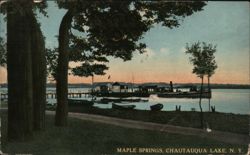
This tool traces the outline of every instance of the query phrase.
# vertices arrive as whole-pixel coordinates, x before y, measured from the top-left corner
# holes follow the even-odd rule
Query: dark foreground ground
[[[211,151],[205,154],[213,152],[215,154],[222,154],[220,153],[215,153],[217,147],[227,151],[231,148],[238,149],[242,149],[242,152],[246,152],[247,146],[245,145],[237,145],[227,144],[204,138],[200,138],[193,136],[186,136],[175,134],[170,134],[166,133],[135,129],[131,129],[98,123],[80,120],[75,118],[69,118],[69,123],[67,127],[54,127],[54,116],[46,116],[46,130],[43,132],[36,132],[32,138],[23,142],[7,142],[6,136],[7,112],[1,113],[2,123],[2,151],[13,154],[21,153],[25,154],[44,155],[62,154],[69,155],[75,154],[92,155],[117,155],[140,154],[145,154],[149,155],[154,153],[139,153],[139,149],[146,148],[159,152],[154,154],[172,154],[165,151],[170,148],[180,149],[181,148],[196,148],[196,151]],[[120,153],[121,150],[125,151],[127,147],[129,149],[135,148],[137,152],[135,153],[128,153],[126,152]],[[192,155],[197,153],[188,153]],[[159,153],[162,149],[163,153]]]

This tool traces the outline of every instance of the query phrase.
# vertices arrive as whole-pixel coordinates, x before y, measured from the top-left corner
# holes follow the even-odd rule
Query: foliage
[[[207,65],[206,75],[209,77],[211,77],[215,72],[215,71],[217,68],[218,67],[216,61],[215,62],[215,57],[214,53],[216,52],[216,46],[214,46],[211,44],[207,44],[203,42],[203,49],[207,55],[206,57],[207,57],[206,61]]]
[[[189,58],[194,67],[193,69],[193,73],[195,73],[198,77],[202,78],[205,74],[206,75],[209,77],[211,77],[215,72],[216,67],[217,69],[217,65],[216,63],[214,54],[216,51],[216,46],[214,46],[211,44],[207,44],[204,42],[203,41],[202,46],[200,42],[198,42],[193,44],[189,47],[188,43],[186,47],[186,52],[187,54],[191,54],[190,58]]]
[[[175,27],[180,25],[180,19],[181,21],[184,17],[192,15],[195,12],[203,10],[201,9],[207,4],[204,2],[194,2],[196,1],[191,2],[179,1],[181,2],[176,1],[174,2],[169,1],[159,0],[154,2],[150,1],[136,1],[134,2],[135,10],[139,11],[142,15],[142,18],[148,22],[153,23],[160,23],[164,26],[171,28]]]
[[[192,44],[189,48],[188,43],[186,47],[186,52],[187,54],[191,54],[190,58],[189,56],[190,61],[193,65],[194,66],[193,69],[193,73],[195,73],[198,77],[202,78],[205,74],[206,70],[206,59],[204,51],[203,51],[201,46],[200,48],[200,44],[199,42]]]
[[[138,51],[141,53],[145,52],[146,44],[140,42],[143,35],[146,32],[156,23],[161,23],[170,28],[178,26],[179,21],[180,20],[174,17],[184,17],[191,14],[196,11],[201,10],[205,3],[203,2],[198,2],[184,3],[186,4],[181,6],[179,2],[169,3],[161,1],[153,2],[154,1],[147,2],[131,1],[133,0],[125,1],[77,1],[79,0],[64,1],[58,0],[58,6],[68,10],[62,19],[59,30],[59,52],[57,72],[57,93],[58,93],[55,124],[59,126],[63,126],[67,124],[67,78],[70,46],[72,43],[70,37],[75,36],[72,40],[80,44],[73,49],[81,51],[80,58],[86,55],[85,52],[90,52],[92,56],[99,56],[103,57],[110,56],[123,59],[124,61],[131,60],[134,51]],[[99,71],[95,72],[95,68],[102,66],[102,70],[106,68],[102,65],[94,65],[95,67],[91,67],[86,63],[84,63],[82,68],[77,70],[77,73],[81,71],[83,76],[88,76],[93,75],[93,73],[103,73]],[[173,7],[167,8],[171,4],[177,7],[171,8]],[[149,10],[153,16],[149,16],[147,12]],[[89,71],[92,73],[88,75]],[[90,69],[85,68],[90,67]]]
[[[95,70],[97,66],[101,67],[100,70],[107,70],[103,65],[95,65],[91,67],[89,62],[85,62],[90,59],[94,59],[98,61],[102,58],[106,63],[109,60],[104,60],[106,56],[111,56],[125,60],[123,61],[131,60],[134,51],[137,51],[141,53],[145,52],[146,44],[142,43],[141,41],[143,34],[149,30],[154,25],[152,24],[160,23],[164,26],[171,28],[179,26],[181,20],[185,17],[202,10],[202,7],[207,4],[204,2],[192,2],[188,3],[182,2],[173,2],[159,1],[155,2],[145,1],[135,1],[131,0],[127,1],[65,1],[57,0],[58,7],[73,11],[73,19],[72,26],[70,30],[71,41],[70,44],[70,61],[75,61],[83,62],[82,66],[78,66],[77,68],[72,70],[74,75],[83,76],[87,76],[95,74],[93,70]],[[92,71],[92,73],[87,73],[87,71]],[[87,55],[92,55],[92,58],[91,58]],[[86,68],[90,66],[90,70]],[[84,71],[81,75],[80,71]]]
[[[104,71],[108,69],[108,68],[105,63],[107,63],[109,62],[107,58],[103,56],[99,55],[101,54],[90,49],[91,43],[87,42],[86,41],[84,38],[81,38],[77,36],[72,35],[71,37],[71,41],[72,43],[70,47],[69,58],[70,61],[79,62],[81,63],[81,65],[74,68],[72,70],[73,75],[88,77],[89,76],[100,75],[104,75],[105,73]]]
[[[24,7],[28,7],[31,6],[33,9],[33,11],[36,17],[38,12],[39,13],[40,13],[47,17],[48,17],[46,9],[47,7],[47,1],[44,0],[38,3],[36,3],[32,0],[29,0],[25,1],[11,1],[1,2],[0,9],[0,13],[6,15],[7,12],[8,3],[12,5],[8,5],[12,8],[12,11],[18,11],[19,13],[23,13],[22,9],[20,8]],[[0,37],[0,66],[5,66],[7,62],[7,58],[6,43],[2,40],[4,39]],[[5,17],[4,20],[6,20],[6,16]]]
[[[102,63],[107,63],[108,61],[105,57],[89,55],[87,55],[92,53],[84,52],[85,55],[80,55],[82,54],[80,50],[74,49],[73,50],[73,45],[72,48],[70,50],[70,61],[79,62],[82,64],[70,69],[74,75],[89,77],[87,76],[102,75],[106,74],[103,72],[109,68],[104,64],[99,64]],[[56,48],[52,49],[46,49],[46,57],[47,71],[47,75],[50,80],[55,80],[56,78],[56,70],[58,62],[58,49]]]
[[[45,0],[40,1],[42,2],[37,3],[32,0],[24,0],[20,1],[16,0],[10,0],[12,1],[7,1],[2,3],[0,6],[0,13],[5,14],[7,13],[7,9],[9,2],[10,3],[12,4],[10,5],[9,6],[16,9],[13,9],[13,11],[18,11],[18,12],[22,10],[22,9],[19,8],[25,7],[23,8],[28,7],[32,7],[35,14],[36,16],[36,13],[40,13],[47,17],[48,17],[46,9],[47,7],[47,1]],[[22,13],[21,11],[20,13]]]
[[[201,128],[203,128],[203,115],[201,102],[202,98],[203,88],[203,80],[205,75],[207,75],[209,79],[211,75],[215,73],[214,72],[217,67],[216,63],[214,59],[215,59],[214,53],[216,52],[216,46],[212,46],[212,44],[207,44],[204,42],[203,41],[202,46],[200,42],[198,42],[193,44],[189,47],[188,43],[186,47],[186,52],[187,54],[191,54],[190,58],[189,58],[194,67],[193,68],[193,73],[194,73],[199,77],[201,78],[201,84],[200,93],[199,106],[201,111],[200,116],[201,124]],[[209,85],[209,81],[208,79],[208,85]],[[210,87],[209,86],[209,91],[210,91]]]
[[[7,55],[6,45],[5,40],[4,42],[3,38],[0,37],[0,66],[5,66],[7,62],[6,53]]]
[[[156,23],[162,23],[162,25],[171,28],[179,26],[179,23],[181,19],[192,14],[193,12],[200,11],[205,4],[204,2],[193,2],[189,3],[177,2],[170,2],[160,1],[156,2],[144,1],[133,1],[111,1],[101,2],[97,1],[91,2],[81,2],[78,6],[80,7],[76,8],[79,12],[75,14],[73,22],[73,28],[79,32],[84,32],[86,35],[85,39],[87,43],[91,43],[90,50],[105,55],[117,57],[121,58],[126,61],[132,59],[132,52],[137,51],[141,53],[145,52],[146,44],[140,42],[142,35],[146,32]],[[72,6],[72,3],[66,6]]]
[[[57,63],[58,57],[58,50],[57,48],[51,49],[46,48],[46,56],[47,72],[47,76],[49,80],[55,80],[56,78],[56,69],[58,62]]]
[[[33,9],[33,11],[36,17],[38,12],[39,13],[40,13],[47,17],[48,17],[46,9],[47,7],[47,1],[42,1],[38,3],[33,2],[35,1],[26,0],[28,1],[21,2],[15,1],[15,2],[10,1],[2,2],[0,6],[0,13],[6,15],[7,12],[7,8],[9,3],[11,3],[11,5],[9,5],[12,9],[12,11],[18,11],[19,13],[23,13],[22,9],[20,8],[25,7],[31,6]],[[4,39],[0,37],[0,66],[5,66],[7,62],[7,58],[6,43],[2,40]],[[4,20],[6,20],[6,16],[5,16]],[[27,3],[28,2],[30,3]]]
[[[79,76],[85,76],[85,77],[97,75],[102,75],[106,74],[104,72],[104,70],[106,70],[109,68],[104,64],[96,64],[82,63],[82,65],[74,68],[72,70],[73,74]]]

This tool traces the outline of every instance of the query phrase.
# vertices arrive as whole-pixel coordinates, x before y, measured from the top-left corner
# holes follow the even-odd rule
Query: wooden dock
[[[68,94],[68,98],[81,98],[85,97],[86,98],[91,96],[91,93],[89,92],[71,92],[69,93]],[[46,93],[46,99],[56,99],[57,97],[56,92],[50,92]],[[0,99],[3,100],[8,100],[8,94],[6,93],[1,93],[0,95]]]
[[[134,92],[114,93],[100,93],[82,92],[69,92],[68,94],[68,98],[87,98],[92,96],[103,97],[117,97],[121,98],[128,97],[148,97],[152,94],[148,93]],[[198,92],[173,92],[169,93],[157,93],[158,97],[167,98],[198,98],[200,97],[200,93]],[[56,99],[57,97],[57,96],[56,92],[47,92],[46,95],[46,99]],[[212,96],[211,92],[204,92],[201,97],[204,98],[211,98]],[[8,94],[6,93],[0,93],[0,99],[3,100],[8,100]]]

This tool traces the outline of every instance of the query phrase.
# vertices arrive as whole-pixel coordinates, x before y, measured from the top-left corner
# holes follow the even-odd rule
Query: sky
[[[192,65],[189,61],[189,56],[185,54],[185,49],[186,43],[192,44],[197,41],[211,43],[217,46],[217,51],[215,55],[218,67],[211,79],[212,84],[213,83],[249,84],[250,81],[249,76],[250,58],[249,53],[249,35],[250,7],[249,2],[210,2],[204,7],[204,10],[185,18],[181,22],[179,27],[171,29],[156,24],[151,30],[144,34],[144,38],[140,41],[147,43],[147,52],[143,54],[135,53],[131,61],[124,61],[120,59],[109,58],[110,62],[107,64],[109,69],[104,76],[95,76],[93,81],[97,82],[108,81],[112,82],[116,81],[142,83],[145,82],[167,82],[172,81],[175,83],[197,83],[201,81],[196,75],[192,74]],[[39,16],[39,20],[41,24],[42,31],[46,38],[46,47],[57,47],[58,43],[57,38],[59,25],[62,18],[65,13],[65,10],[56,8],[58,7],[54,4],[50,2],[47,10],[49,18]],[[90,83],[92,78],[86,78],[73,76],[69,76],[69,83]],[[0,83],[5,83],[7,78],[5,69],[0,67]],[[1,16],[0,21],[0,35],[4,35],[6,31],[5,25]],[[108,79],[109,74],[111,78]]]

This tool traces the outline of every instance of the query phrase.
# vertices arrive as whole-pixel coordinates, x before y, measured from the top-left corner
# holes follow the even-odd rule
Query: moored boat
[[[133,105],[120,105],[113,103],[112,102],[112,107],[113,109],[124,110],[131,110],[135,108],[137,106]]]
[[[142,100],[139,98],[140,99],[136,98],[138,99],[126,98],[102,98],[100,101],[104,103],[113,102],[117,103],[124,102],[139,102]]]
[[[202,98],[210,98],[212,97],[211,92],[204,92],[201,94],[199,93],[201,92],[170,92],[166,93],[161,93],[157,94],[158,97],[169,98],[199,98],[200,96],[200,94]]]
[[[75,99],[68,99],[68,103],[70,106],[75,105],[90,106],[91,106],[95,103],[92,101],[85,100]]]
[[[95,92],[91,94],[98,97],[119,97],[123,98],[128,97],[149,97],[150,95],[149,93],[135,92],[111,92],[107,93],[99,92]]]
[[[163,104],[157,103],[159,104],[157,104],[150,106],[150,109],[153,111],[159,111],[163,108]]]

